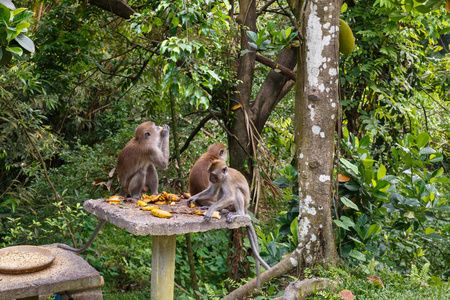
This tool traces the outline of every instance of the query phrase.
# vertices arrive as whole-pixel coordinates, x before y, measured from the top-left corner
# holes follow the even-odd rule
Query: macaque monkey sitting
[[[134,198],[139,199],[143,191],[151,190],[152,194],[158,194],[158,177],[155,166],[163,169],[167,169],[169,156],[169,125],[163,125],[163,127],[156,126],[154,122],[144,122],[137,127],[135,131],[135,137],[128,142],[119,154],[118,163],[117,167],[119,180],[123,186],[120,195],[125,197],[129,193]],[[58,244],[59,247],[68,250],[78,253],[82,252],[89,247],[100,230],[107,220],[101,220],[86,245],[79,249],[73,248],[63,244]]]
[[[158,126],[153,122],[148,121],[141,124],[135,129],[135,136],[125,146],[119,154],[117,167],[119,180],[122,186],[122,190],[120,195],[125,197],[128,193],[134,198],[139,199],[144,191],[150,190],[152,194],[158,194],[158,175],[155,166],[162,169],[167,169],[169,157],[169,126],[164,124],[162,128]]]
[[[210,222],[213,212],[233,205],[236,212],[230,212],[226,217],[227,222],[232,222],[236,216],[244,215],[248,215],[248,208],[250,197],[250,190],[246,179],[238,170],[228,167],[224,161],[220,160],[213,161],[208,169],[210,183],[207,189],[189,198],[187,203],[190,208],[191,203],[196,205],[200,201],[202,206],[210,206],[204,216],[205,221]],[[258,246],[257,235],[252,224],[246,227],[250,242],[254,254],[256,258],[257,280],[259,289],[260,283],[260,279],[259,262],[267,269],[271,269],[268,265],[260,256]]]
[[[201,157],[199,158],[191,169],[189,175],[189,193],[193,196],[201,192],[207,188],[209,184],[209,176],[208,169],[211,164],[214,160],[221,160],[226,163],[227,156],[227,152],[226,148],[222,143],[218,142],[209,146],[207,152],[201,155]],[[201,203],[197,202],[197,204],[203,206]]]

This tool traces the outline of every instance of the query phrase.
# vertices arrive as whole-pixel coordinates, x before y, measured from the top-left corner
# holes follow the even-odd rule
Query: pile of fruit
[[[174,206],[182,199],[190,199],[190,193],[180,193],[180,195],[164,192],[155,195],[151,195],[143,194],[139,200],[137,201],[137,205],[140,206],[143,211],[150,211],[152,215],[161,218],[172,218],[172,213],[181,214],[200,215],[204,215],[206,211],[192,210],[172,210],[168,211],[166,210],[160,209],[159,205],[165,205]],[[107,202],[110,204],[118,204],[128,199],[119,195],[114,195],[105,200]],[[220,219],[221,217],[218,211],[214,211],[212,218]],[[195,206],[192,203],[191,207]]]

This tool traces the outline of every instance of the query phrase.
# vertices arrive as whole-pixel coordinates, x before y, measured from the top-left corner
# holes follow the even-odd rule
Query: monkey
[[[158,177],[155,166],[163,169],[167,169],[169,156],[169,125],[163,125],[163,127],[156,126],[154,122],[149,121],[141,124],[135,129],[135,136],[124,147],[119,154],[117,167],[119,180],[123,186],[120,195],[125,197],[129,192],[133,198],[139,199],[143,191],[150,189],[152,194],[157,194],[158,186]],[[106,220],[101,220],[94,231],[86,245],[79,249],[73,248],[64,244],[57,244],[58,247],[78,253],[85,251],[92,243],[98,233],[106,222]]]
[[[154,122],[149,121],[141,124],[136,128],[135,135],[125,146],[119,154],[117,167],[119,180],[122,186],[120,195],[125,197],[129,193],[132,198],[139,199],[144,191],[150,190],[152,194],[158,194],[158,175],[155,166],[162,169],[167,169],[169,157],[169,125],[163,125],[163,127],[156,126]]]
[[[210,206],[203,217],[206,222],[210,221],[214,211],[220,210],[233,204],[236,212],[229,212],[226,217],[226,222],[232,223],[237,216],[248,215],[248,208],[250,197],[250,191],[247,180],[238,170],[228,167],[224,161],[220,160],[214,160],[208,168],[209,178],[209,184],[207,189],[189,198],[187,204],[189,208],[192,203],[196,205],[201,202],[201,205]],[[252,223],[246,227],[252,249],[256,259],[257,287],[260,288],[260,262],[267,270],[271,267],[260,257],[258,248],[257,235]]]
[[[219,159],[226,163],[227,155],[227,151],[225,146],[221,143],[214,143],[216,144],[210,145],[206,153],[202,154],[200,158],[196,162],[190,171],[189,178],[189,192],[191,196],[193,196],[199,193],[207,188],[209,184],[208,168],[214,160]],[[203,206],[201,199],[198,203]]]

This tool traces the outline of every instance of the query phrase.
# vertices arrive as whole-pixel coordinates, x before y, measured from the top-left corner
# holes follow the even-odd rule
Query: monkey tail
[[[67,245],[58,243],[57,246],[60,248],[67,250],[72,251],[76,253],[80,253],[84,251],[90,246],[100,230],[106,222],[106,220],[102,219],[97,226],[86,245],[79,249],[73,248]]]
[[[249,238],[252,248],[254,254],[256,258],[263,266],[266,270],[270,270],[270,266],[260,257],[259,253],[259,249],[257,239],[257,235],[255,230],[252,224],[250,224],[250,225],[245,228],[247,228],[247,232],[249,236]]]
[[[260,262],[266,269],[266,270],[270,269],[270,266],[260,257],[259,253],[259,249],[257,239],[257,234],[251,222],[250,225],[246,227],[253,253],[254,253],[256,260],[255,264],[256,268],[257,280],[257,287],[258,291],[261,287],[260,286]]]

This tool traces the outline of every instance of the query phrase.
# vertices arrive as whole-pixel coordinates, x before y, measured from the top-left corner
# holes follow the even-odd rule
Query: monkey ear
[[[145,138],[148,139],[152,136],[151,135],[150,131],[146,131],[145,134]]]
[[[228,167],[226,166],[225,165],[222,169],[222,173],[225,174],[227,173]]]
[[[221,151],[220,149],[219,155],[222,156],[223,155],[225,150],[223,148]]]

